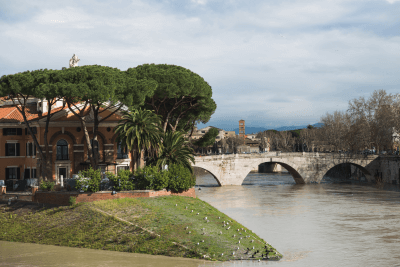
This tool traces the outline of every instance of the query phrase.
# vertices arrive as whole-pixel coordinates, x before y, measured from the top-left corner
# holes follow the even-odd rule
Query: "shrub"
[[[96,192],[100,190],[101,174],[100,170],[95,170],[90,167],[90,169],[82,171],[80,171],[78,175],[78,179],[76,180],[76,184],[75,188],[79,190],[83,190],[85,192],[89,191],[90,192]]]
[[[47,181],[42,181],[39,187],[40,187],[41,190],[46,191],[52,191],[54,190],[55,182]]]
[[[72,197],[72,195],[69,199],[69,205],[71,205],[71,206],[76,204],[76,197]]]
[[[174,164],[170,166],[169,167],[168,173],[169,179],[168,188],[177,192],[180,191],[185,191],[194,186],[195,186],[196,182],[196,178],[195,176],[189,169],[182,165],[178,164]]]
[[[139,189],[147,189],[160,190],[166,188],[168,185],[168,176],[167,171],[160,171],[158,167],[156,166],[147,166],[142,169],[138,169],[135,174],[135,181],[138,188]]]
[[[124,171],[119,171],[117,176],[111,173],[106,173],[107,178],[111,181],[112,181],[114,189],[117,191],[126,190],[134,190],[135,186],[132,172],[128,170],[122,170]]]

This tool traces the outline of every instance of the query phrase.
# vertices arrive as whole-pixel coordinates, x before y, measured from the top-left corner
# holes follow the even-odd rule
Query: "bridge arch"
[[[353,160],[349,159],[342,162],[339,162],[327,164],[328,165],[316,174],[315,181],[318,183],[320,183],[325,175],[329,172],[328,171],[337,166],[344,164],[350,164],[358,168],[365,176],[369,183],[373,180],[373,175],[369,172],[367,168],[366,169],[367,162],[360,160]]]
[[[221,183],[216,175],[212,172],[206,168],[198,166],[193,166],[194,168],[198,168],[206,171],[212,175],[217,182],[220,187],[221,185]]]
[[[257,165],[254,164],[248,173],[253,169],[257,167],[261,164],[266,163],[277,163],[279,164],[287,170],[291,175],[297,184],[305,184],[305,180],[301,174],[299,170],[299,167],[294,163],[287,160],[283,158],[278,158],[276,159],[270,159],[269,161],[261,160],[257,162]]]

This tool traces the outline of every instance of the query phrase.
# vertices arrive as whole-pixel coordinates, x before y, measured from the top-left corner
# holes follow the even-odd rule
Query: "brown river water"
[[[326,182],[321,184],[297,185],[289,174],[264,174],[252,173],[247,176],[242,186],[231,186],[217,187],[217,183],[211,175],[198,176],[196,190],[197,196],[252,230],[284,254],[284,258],[277,262],[262,262],[240,261],[219,263],[196,260],[107,251],[29,244],[13,243],[0,241],[0,266],[267,266],[400,266],[400,192],[385,190],[363,184]]]

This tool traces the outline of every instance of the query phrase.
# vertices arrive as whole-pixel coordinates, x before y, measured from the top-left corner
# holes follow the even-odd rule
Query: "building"
[[[244,140],[245,136],[245,122],[244,120],[240,120],[239,123],[239,137],[243,138]]]
[[[21,114],[13,103],[3,99],[0,106],[0,180],[13,180],[37,178],[40,172],[38,164],[40,155],[37,150],[25,124]],[[87,147],[79,119],[67,108],[63,108],[63,104],[61,100],[55,104],[51,112],[54,113],[49,125],[48,137],[51,159],[52,180],[59,181],[61,176],[65,178],[70,178],[81,170],[88,168],[89,164],[87,153]],[[103,172],[108,171],[116,173],[118,170],[131,168],[131,155],[118,144],[113,130],[121,118],[121,113],[116,113],[99,125],[98,136],[98,150],[93,152],[99,154],[99,166]],[[26,115],[40,146],[44,150],[44,135],[47,106],[46,101],[34,98],[28,100]],[[87,112],[87,129],[92,139],[93,115]],[[101,116],[106,116],[111,113],[106,110]]]

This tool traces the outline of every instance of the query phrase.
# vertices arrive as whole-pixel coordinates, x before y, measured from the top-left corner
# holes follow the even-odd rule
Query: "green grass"
[[[26,211],[17,215],[13,209],[1,207],[0,214],[0,240],[77,247],[172,256],[196,258],[204,258],[221,261],[242,259],[261,259],[261,255],[265,253],[266,242],[246,228],[202,200],[194,198],[174,196],[167,197],[107,200],[48,209],[44,209],[34,212]],[[277,260],[283,256],[268,244],[269,258]],[[224,221],[230,224],[223,227]],[[98,210],[111,214],[110,216],[103,213]],[[260,251],[252,257],[256,250]],[[249,247],[251,252],[246,252]],[[241,236],[240,245],[238,242]]]

